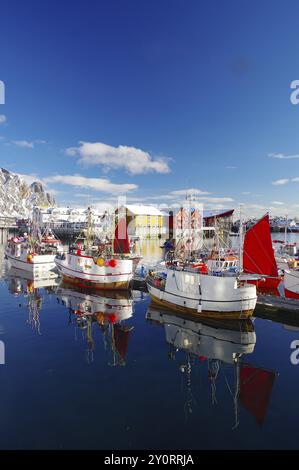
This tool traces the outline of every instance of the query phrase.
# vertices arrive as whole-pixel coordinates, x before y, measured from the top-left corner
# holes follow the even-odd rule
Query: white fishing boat
[[[109,250],[96,243],[93,227],[91,210],[89,208],[88,213],[86,239],[84,244],[78,244],[76,248],[73,247],[68,253],[56,257],[55,262],[64,280],[82,287],[105,290],[113,290],[128,289],[133,276],[134,266],[133,260],[130,255],[130,250],[129,243],[125,221],[120,220],[116,228],[113,250]],[[121,236],[118,235],[122,231]]]
[[[47,273],[55,269],[55,258],[57,254],[61,250],[59,241],[53,235],[48,235],[44,238],[34,238],[34,237],[26,235],[22,237],[14,237],[9,240],[5,249],[5,255],[9,262],[10,266],[20,270],[29,272],[36,276],[43,277],[47,277]]]
[[[234,319],[238,318],[242,319],[250,317],[255,309],[257,298],[255,286],[239,280],[237,276],[233,276],[202,274],[194,271],[192,267],[187,267],[182,269],[174,268],[169,268],[163,273],[150,273],[147,278],[147,285],[149,293],[154,302],[167,308],[184,313],[184,312],[199,315],[203,317],[210,317],[228,319]]]
[[[149,293],[154,302],[160,305],[173,310],[181,312],[186,312],[199,315],[203,317],[210,317],[227,319],[246,318],[251,316],[255,308],[257,299],[256,286],[248,283],[246,279],[241,279],[242,270],[242,266],[239,267],[239,273],[231,272],[227,269],[223,269],[218,272],[213,272],[203,268],[201,263],[193,263],[186,259],[185,262],[177,263],[169,263],[164,272],[150,272],[146,280]],[[239,258],[242,261],[243,255],[241,251]],[[236,263],[235,258],[231,262]]]

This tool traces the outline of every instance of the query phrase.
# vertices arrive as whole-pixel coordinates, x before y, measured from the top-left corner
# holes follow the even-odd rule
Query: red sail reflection
[[[239,397],[242,404],[255,418],[258,424],[261,426],[266,415],[270,399],[272,389],[276,376],[275,372],[254,367],[248,364],[242,364],[240,370],[240,392]]]

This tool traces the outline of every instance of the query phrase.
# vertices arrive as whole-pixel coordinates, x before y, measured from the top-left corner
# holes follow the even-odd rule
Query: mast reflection
[[[86,359],[88,363],[94,362],[96,344],[94,338],[94,329],[99,327],[103,337],[104,349],[109,352],[110,357],[108,361],[108,365],[113,366],[124,366],[126,363],[126,357],[130,335],[133,327],[125,324],[126,320],[132,317],[133,313],[133,300],[127,292],[121,291],[117,291],[101,293],[73,287],[63,282],[56,292],[58,302],[63,304],[69,310],[69,322],[75,324],[75,338],[77,341],[77,330],[80,330],[86,343]]]
[[[40,321],[40,313],[42,309],[43,299],[42,291],[44,290],[49,294],[54,293],[59,281],[57,273],[46,273],[50,276],[46,278],[35,276],[29,272],[23,271],[13,268],[11,268],[6,274],[5,280],[7,284],[9,292],[16,297],[24,298],[29,301],[26,302],[25,307],[28,311],[28,317],[27,321],[30,326],[37,331],[38,334],[41,334]],[[24,304],[19,303],[20,307],[24,306]]]
[[[182,315],[166,310],[162,310],[151,304],[146,315],[147,320],[158,325],[164,326],[166,341],[170,347],[169,358],[178,362],[178,368],[183,373],[186,392],[186,398],[184,409],[186,417],[191,414],[196,403],[196,398],[192,391],[192,370],[199,367],[204,369],[206,367],[207,378],[210,385],[211,401],[213,405],[217,405],[218,401],[217,394],[217,383],[221,374],[232,398],[234,414],[232,429],[237,429],[239,425],[239,406],[240,402],[255,418],[257,423],[261,426],[266,415],[272,388],[276,374],[272,371],[253,366],[243,361],[242,356],[253,353],[256,342],[256,336],[253,323],[250,319],[243,321],[224,321],[210,320],[204,321],[195,317]],[[182,363],[180,351],[185,352],[185,358]],[[233,375],[233,384],[230,384],[229,376]]]

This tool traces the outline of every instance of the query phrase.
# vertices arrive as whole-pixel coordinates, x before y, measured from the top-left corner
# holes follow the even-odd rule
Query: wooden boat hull
[[[81,279],[69,276],[65,274],[61,274],[64,281],[73,285],[80,287],[89,289],[106,290],[128,290],[130,285],[130,281],[121,281],[106,283],[96,282],[85,279]]]
[[[182,314],[187,313],[195,316],[200,318],[230,320],[249,319],[253,314],[253,310],[247,310],[240,312],[227,312],[207,311],[203,311],[199,313],[196,309],[180,306],[164,300],[161,300],[150,293],[151,298],[154,303],[159,306]]]

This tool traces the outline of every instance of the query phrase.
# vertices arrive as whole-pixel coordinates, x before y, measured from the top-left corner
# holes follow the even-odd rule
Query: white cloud
[[[124,193],[138,188],[138,186],[134,184],[118,184],[112,183],[109,179],[101,178],[89,178],[77,174],[73,175],[56,175],[44,178],[45,183],[55,183],[68,185],[92,189],[98,191],[116,194]]]
[[[299,177],[296,177],[291,179],[293,180],[291,181],[295,182],[299,182]]]
[[[234,200],[233,198],[229,197],[197,197],[196,200],[199,201],[203,201],[211,203],[216,203],[229,202],[233,202]]]
[[[240,194],[245,195],[249,195],[252,193],[248,191],[245,191]]]
[[[288,183],[289,183],[290,180],[286,178],[282,179],[279,179],[275,181],[272,182],[273,185],[284,185]]]
[[[26,140],[18,140],[12,141],[13,144],[19,147],[26,148],[34,148],[35,144],[46,144],[46,141],[44,140],[38,140],[40,139],[32,141]]]
[[[279,205],[284,205],[284,203],[279,201],[272,201],[272,204]]]
[[[237,169],[237,166],[227,166],[224,168],[229,169]]]
[[[281,153],[271,153],[267,155],[269,156],[268,157],[279,159],[299,159],[299,154],[292,155],[288,155]]]
[[[12,141],[12,143],[19,147],[26,148],[34,148],[34,142],[26,140],[15,140],[17,141]]]
[[[0,115],[0,125],[5,123],[6,121],[7,120],[5,115],[1,114]]]
[[[117,147],[112,146],[99,142],[90,143],[80,141],[78,147],[72,147],[65,150],[68,156],[79,156],[79,163],[89,166],[98,165],[104,166],[107,170],[123,168],[133,175],[142,174],[150,172],[165,173],[169,173],[170,169],[166,158],[159,157],[154,159],[149,153],[137,148],[121,145]]]
[[[169,195],[178,196],[195,195],[193,196],[204,194],[204,195],[209,194],[210,194],[209,192],[194,188],[188,188],[190,189],[186,189],[171,191]]]

